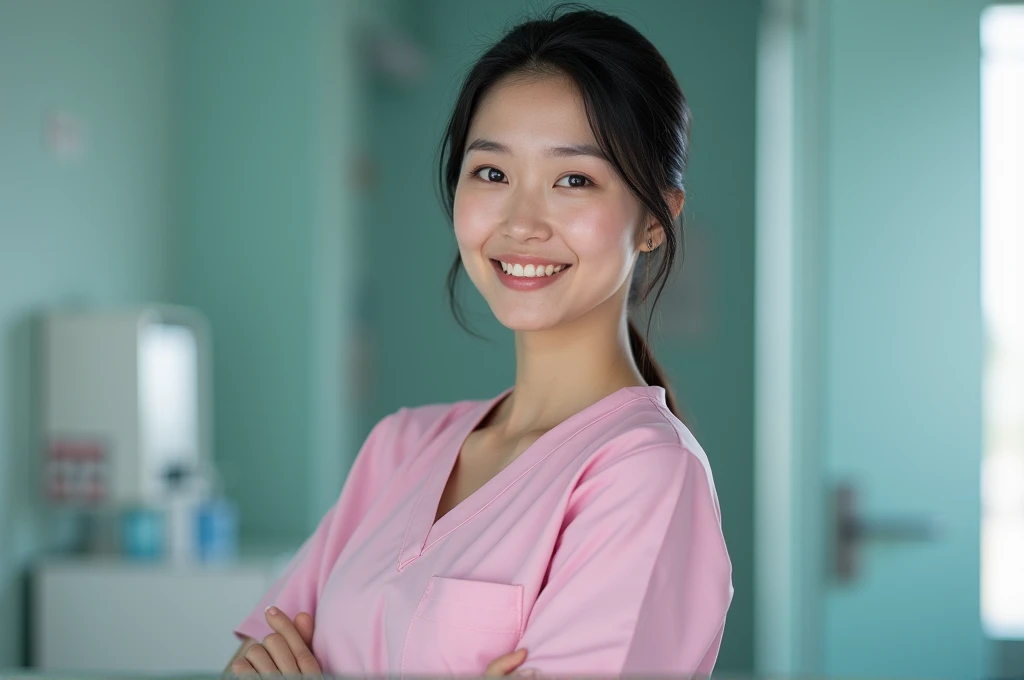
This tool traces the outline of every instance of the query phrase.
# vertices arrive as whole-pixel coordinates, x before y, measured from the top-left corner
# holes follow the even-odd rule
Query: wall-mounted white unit
[[[206,322],[197,311],[181,307],[153,306],[123,311],[59,313],[47,316],[42,323],[42,372],[44,472],[46,493],[51,502],[84,506],[158,504],[194,489],[209,459],[209,346]]]

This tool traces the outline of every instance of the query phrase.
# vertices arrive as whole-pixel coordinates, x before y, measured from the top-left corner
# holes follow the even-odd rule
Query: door
[[[979,19],[984,4],[970,0],[811,0],[767,4],[765,57],[759,94],[761,127],[758,324],[758,506],[765,516],[758,528],[759,590],[781,583],[784,591],[759,597],[759,670],[852,677],[981,678],[988,669],[980,616],[980,495],[982,380]]]

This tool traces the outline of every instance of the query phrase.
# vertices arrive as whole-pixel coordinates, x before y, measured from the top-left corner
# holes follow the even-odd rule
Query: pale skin
[[[664,227],[650,216],[599,150],[581,100],[570,80],[556,76],[506,78],[491,89],[480,104],[467,135],[467,149],[453,207],[455,233],[465,270],[500,322],[515,332],[516,377],[513,391],[465,441],[439,503],[435,519],[440,518],[497,474],[550,428],[621,388],[646,384],[633,359],[628,342],[627,301],[631,276],[641,251],[657,249],[665,239]],[[294,622],[282,613],[266,617],[275,633],[261,642],[247,638],[227,669],[236,674],[308,673],[313,622],[308,614],[298,614]],[[544,258],[571,266],[553,284],[529,292],[505,287],[492,260],[508,254]],[[491,661],[484,674],[488,676],[524,673],[528,650],[520,649]],[[674,219],[684,206],[682,190],[665,193]]]

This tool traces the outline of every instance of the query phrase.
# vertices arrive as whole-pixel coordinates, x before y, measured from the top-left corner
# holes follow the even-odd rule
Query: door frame
[[[829,528],[822,519],[828,504],[822,447],[820,396],[824,393],[821,356],[824,345],[821,289],[827,282],[819,266],[823,243],[824,191],[825,34],[827,4],[816,0],[764,0],[759,38],[757,74],[755,314],[755,666],[756,674],[809,674],[821,671],[821,609],[828,578],[826,571]]]

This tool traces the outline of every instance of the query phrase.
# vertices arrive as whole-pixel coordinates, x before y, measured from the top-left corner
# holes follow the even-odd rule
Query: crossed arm
[[[313,618],[307,613],[298,613],[294,621],[275,607],[268,607],[265,613],[266,620],[273,631],[260,642],[247,636],[225,670],[224,676],[270,675],[303,676],[321,677],[321,669],[312,652]],[[494,659],[487,667],[483,676],[502,676],[510,674],[527,658],[523,648]]]

